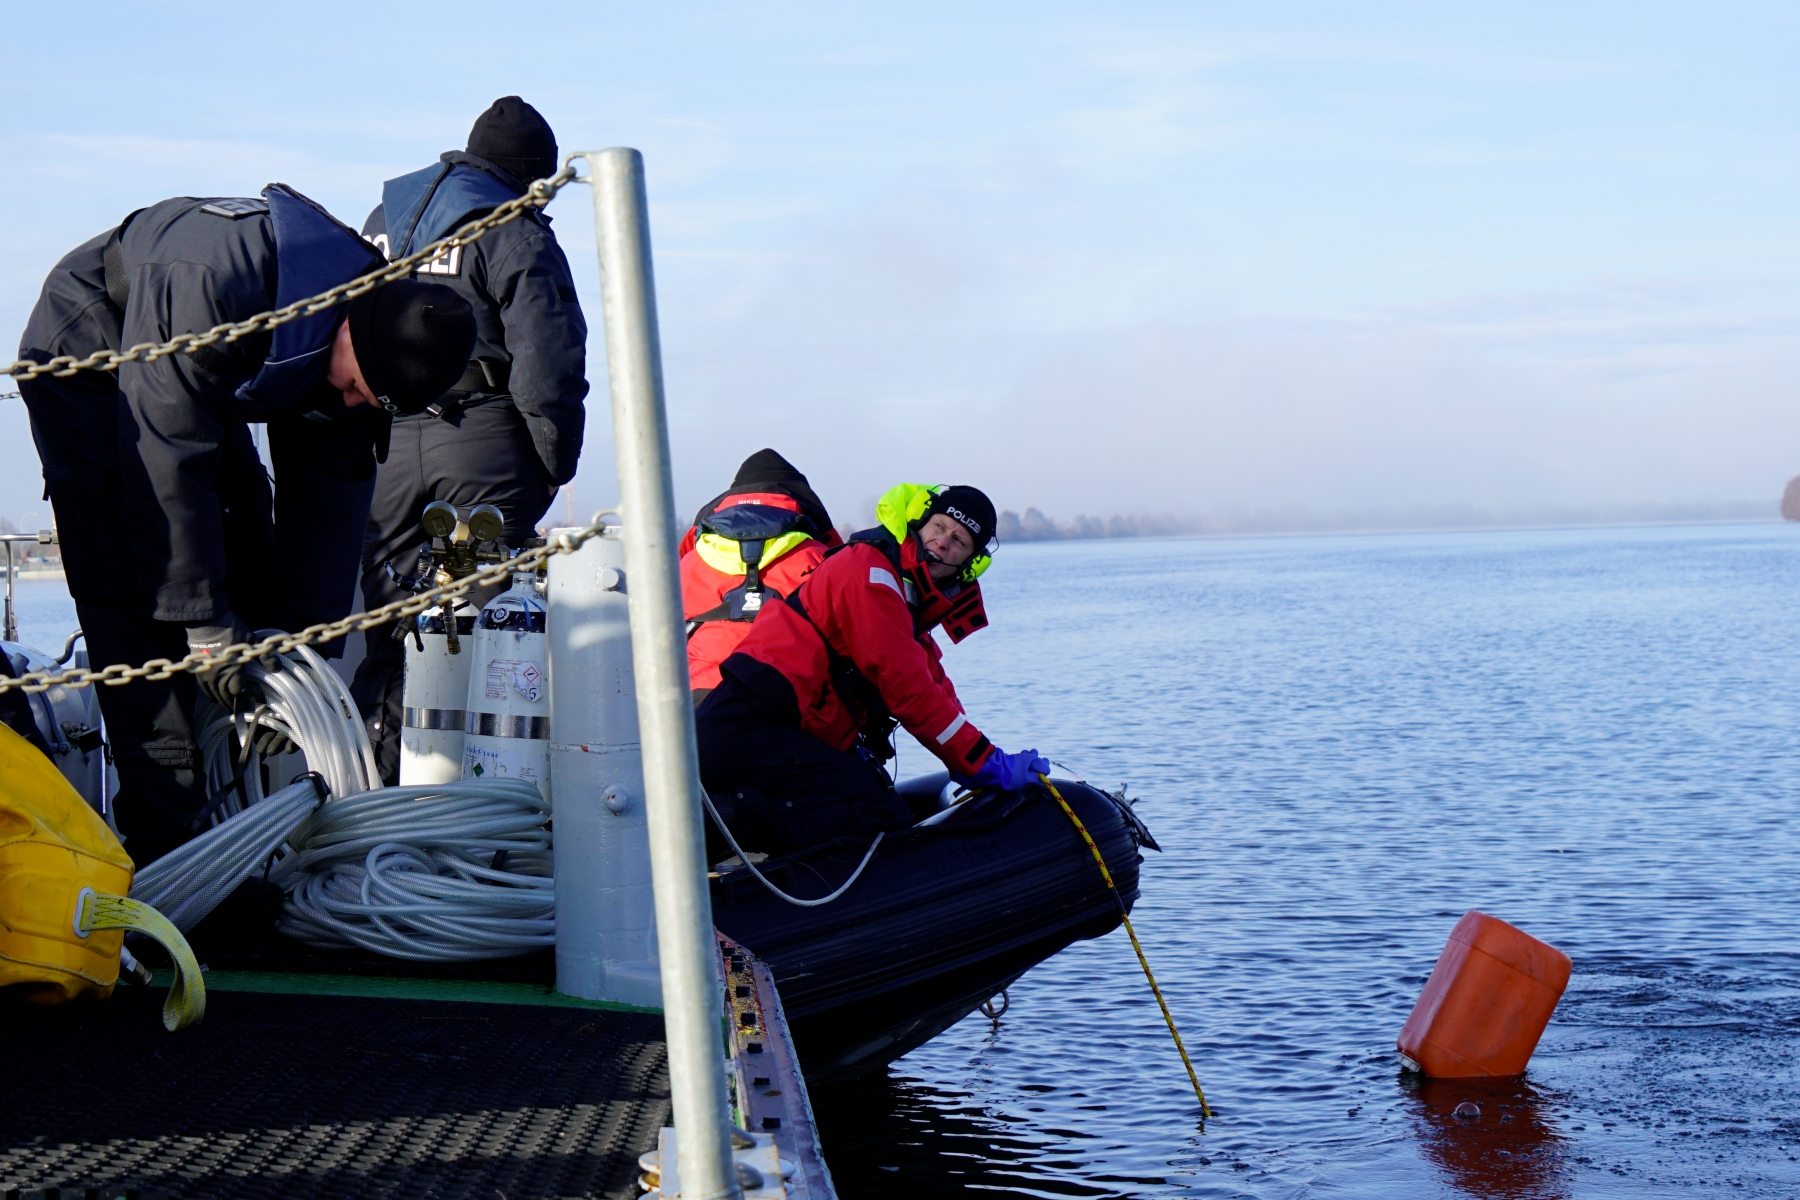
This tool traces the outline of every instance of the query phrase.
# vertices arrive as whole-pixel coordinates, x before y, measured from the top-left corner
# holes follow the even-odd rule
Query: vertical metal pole
[[[14,576],[12,540],[8,539],[4,542],[6,554],[5,565],[6,577],[5,584],[4,615],[0,622],[0,640],[11,642],[17,641],[17,629],[14,604]]]
[[[595,202],[605,335],[612,399],[646,808],[681,1195],[686,1200],[740,1197],[730,1151],[715,943],[707,880],[692,704],[688,687],[673,496],[642,155],[634,149],[618,148],[587,154]]]

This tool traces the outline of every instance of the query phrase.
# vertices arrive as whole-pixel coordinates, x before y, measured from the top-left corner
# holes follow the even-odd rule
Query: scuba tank
[[[533,570],[515,571],[511,588],[482,608],[472,637],[462,778],[473,779],[501,776],[531,780],[548,798],[549,701],[546,609]]]
[[[449,635],[452,626],[441,609],[420,615],[406,646],[403,725],[401,739],[399,781],[402,786],[452,782],[462,778],[471,642],[478,611],[466,601],[459,601],[453,614],[454,642]]]
[[[451,782],[463,778],[467,707],[477,609],[463,599],[399,623],[394,634],[406,642],[399,779],[402,786]],[[498,540],[504,525],[502,513],[492,505],[479,505],[465,515],[449,504],[438,500],[424,507],[420,526],[431,540],[421,549],[417,577],[407,578],[387,568],[400,586],[416,592],[464,577],[486,563],[504,561],[508,549]]]

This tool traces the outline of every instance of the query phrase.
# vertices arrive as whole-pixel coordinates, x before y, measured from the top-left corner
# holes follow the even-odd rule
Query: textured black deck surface
[[[662,1019],[649,1014],[505,1004],[210,991],[205,1022],[174,1035],[161,1028],[161,990],[123,989],[112,1000],[53,1009],[0,1006],[5,1048],[0,1061],[0,1197],[31,1196],[59,1186],[61,1200],[136,1196],[144,1200],[304,1197],[332,1198],[468,1197],[472,1200],[636,1196],[635,1164],[670,1118]]]

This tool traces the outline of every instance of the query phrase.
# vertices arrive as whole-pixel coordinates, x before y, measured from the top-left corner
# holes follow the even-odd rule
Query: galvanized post
[[[739,1196],[730,1147],[721,1028],[721,1004],[706,867],[693,715],[688,685],[673,495],[642,156],[634,149],[618,148],[586,154],[595,202],[605,335],[612,397],[632,645],[672,1099],[677,1130],[677,1163],[683,1200],[715,1200]]]

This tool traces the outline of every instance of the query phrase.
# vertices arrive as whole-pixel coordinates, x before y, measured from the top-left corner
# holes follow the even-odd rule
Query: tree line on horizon
[[[1006,509],[999,514],[996,533],[1002,543],[1113,538],[1411,531],[1726,522],[1769,520],[1779,515],[1766,500],[1737,502],[1639,503],[1496,510],[1460,505],[1361,510],[1324,513],[1299,507],[1275,510],[1236,509],[1205,516],[1166,514],[1115,514],[1106,518],[1080,515],[1061,523],[1032,506],[1022,514]],[[1800,479],[1796,479],[1779,514],[1800,521]]]

